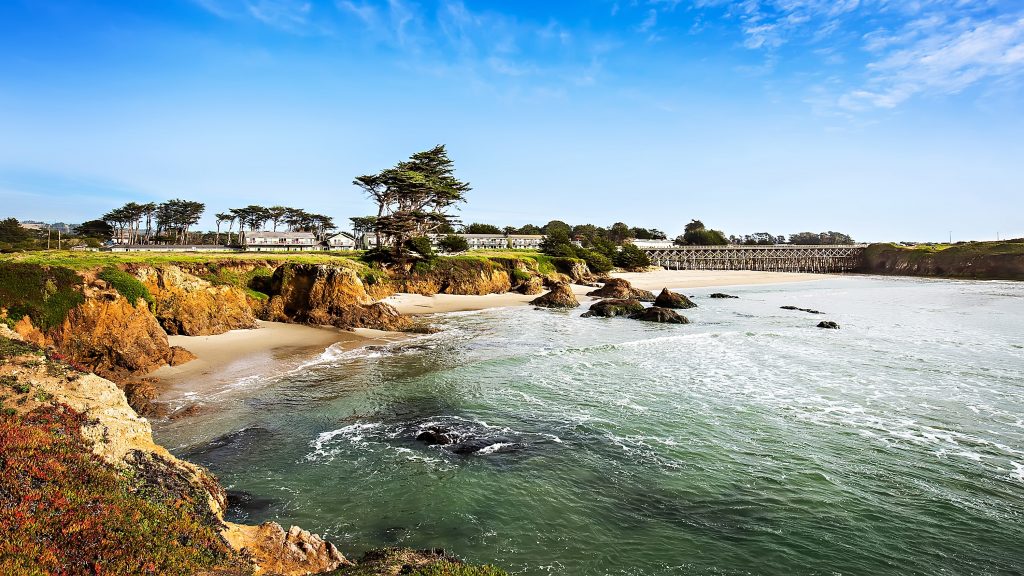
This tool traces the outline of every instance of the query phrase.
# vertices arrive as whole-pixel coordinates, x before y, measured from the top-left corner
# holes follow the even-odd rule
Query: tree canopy
[[[471,189],[471,185],[456,178],[454,174],[454,165],[443,145],[439,145],[429,150],[413,154],[410,158],[380,172],[356,177],[353,183],[378,204],[378,212],[373,223],[373,229],[377,236],[378,246],[390,246],[394,257],[404,258],[407,253],[407,240],[414,237],[421,237],[452,225],[455,219],[451,212],[461,203],[465,202],[465,196]]]

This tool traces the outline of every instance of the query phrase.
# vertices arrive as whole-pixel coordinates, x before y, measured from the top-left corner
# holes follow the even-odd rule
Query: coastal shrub
[[[644,251],[632,244],[626,244],[619,250],[614,259],[615,265],[621,268],[630,269],[643,268],[651,265],[650,259]]]
[[[61,324],[70,310],[84,302],[84,297],[80,290],[82,278],[73,271],[62,267],[49,267],[33,264],[10,262],[0,262],[0,300],[8,310],[8,318],[16,321],[27,315],[36,326],[44,330],[49,330]]]
[[[95,455],[80,431],[86,417],[65,406],[47,406],[19,416],[6,410],[0,418],[0,505],[5,520],[0,523],[0,574],[145,574],[244,573],[245,565],[220,537],[215,521],[199,512],[189,496],[174,493],[112,468]]]
[[[426,259],[434,257],[434,251],[432,243],[428,237],[422,236],[418,236],[406,240],[405,245],[406,249],[416,253]]]
[[[96,276],[100,279],[106,281],[109,285],[130,302],[134,305],[140,297],[151,307],[154,305],[154,298],[146,286],[140,281],[132,275],[115,267],[106,267]]]
[[[469,250],[469,243],[464,237],[457,235],[451,234],[439,240],[438,245],[441,250],[446,253],[450,253],[463,252]]]
[[[614,267],[613,261],[609,258],[598,252],[589,250],[578,249],[577,252],[581,258],[585,261],[590,271],[597,273],[603,273],[611,271]]]

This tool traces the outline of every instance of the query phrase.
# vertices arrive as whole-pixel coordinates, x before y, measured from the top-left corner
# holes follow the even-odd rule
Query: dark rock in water
[[[428,445],[445,445],[452,444],[456,441],[456,437],[448,430],[437,427],[432,427],[417,434],[416,440],[426,443]]]
[[[813,314],[822,314],[823,312],[816,310],[804,308],[800,308],[795,306],[787,305],[789,306],[782,306],[779,308],[787,310],[801,311]]]
[[[513,440],[507,437],[501,436],[484,438],[475,438],[461,442],[452,447],[452,452],[457,454],[466,455],[476,453],[484,449],[497,444],[514,444]]]
[[[574,308],[579,306],[579,303],[572,291],[571,287],[568,283],[563,282],[553,285],[549,292],[531,301],[530,304],[540,307],[549,308]]]
[[[713,293],[708,297],[718,299],[735,299],[739,297],[735,296],[722,293]]]
[[[582,317],[605,317],[626,316],[643,311],[644,307],[639,301],[630,299],[605,299],[592,304],[589,311],[583,314]]]
[[[669,291],[667,288],[664,288],[654,301],[654,306],[662,308],[679,309],[687,309],[697,307],[697,305],[684,295]]]
[[[840,329],[840,326],[836,322],[832,321],[823,321],[816,325],[818,328],[831,329]]]
[[[664,323],[681,324],[688,324],[689,320],[685,317],[680,315],[671,309],[654,306],[630,315],[629,318],[643,321]]]
[[[238,490],[227,490],[227,497],[228,507],[237,514],[244,514],[247,518],[250,513],[258,513],[269,509],[276,503],[274,499],[260,497],[255,495],[250,492]]]
[[[625,299],[642,301],[647,302],[652,302],[656,299],[652,292],[645,290],[635,288],[626,280],[619,278],[608,278],[603,287],[594,291],[588,292],[586,296],[614,299]]]

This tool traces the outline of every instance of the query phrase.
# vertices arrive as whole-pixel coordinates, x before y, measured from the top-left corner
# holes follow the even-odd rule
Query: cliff
[[[332,572],[355,575],[416,574],[500,576],[505,573],[492,568],[464,566],[458,560],[437,552],[389,549],[368,553],[359,564],[348,561],[333,544],[296,526],[286,530],[274,522],[253,526],[225,522],[226,494],[214,476],[201,467],[179,459],[153,441],[150,425],[129,406],[123,393],[114,383],[61,362],[0,324],[0,504],[0,574],[59,574],[86,573],[141,574],[299,575]]]
[[[972,279],[1024,280],[1024,241],[1005,242],[976,242],[936,247],[904,247],[891,244],[872,244],[865,249],[860,271],[865,273],[890,275],[927,276]]]

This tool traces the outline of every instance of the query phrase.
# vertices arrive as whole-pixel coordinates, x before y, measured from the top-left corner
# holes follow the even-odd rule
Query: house
[[[328,239],[324,242],[329,250],[354,250],[357,246],[356,238],[351,234],[347,232],[338,232],[326,238]]]
[[[261,232],[243,231],[240,235],[240,243],[244,250],[249,251],[309,251],[322,249],[321,244],[313,233],[305,232]]]

